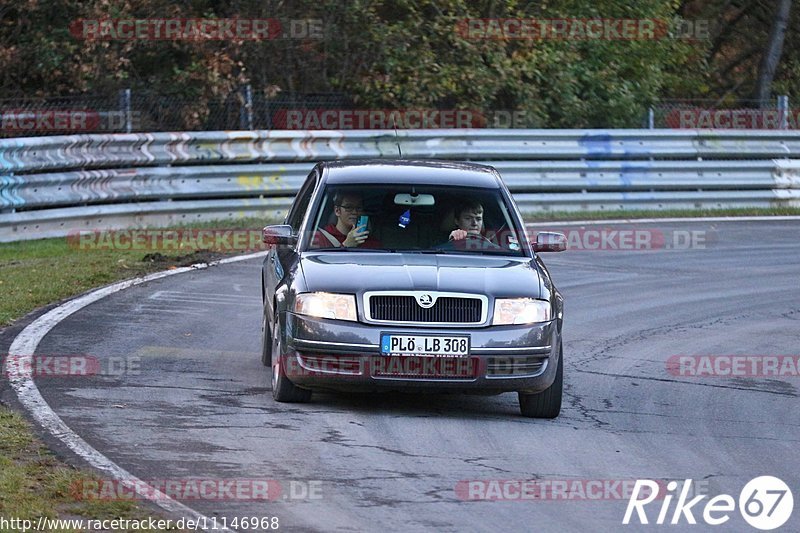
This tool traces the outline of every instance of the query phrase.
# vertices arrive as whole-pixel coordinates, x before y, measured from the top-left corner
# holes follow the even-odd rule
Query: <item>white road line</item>
[[[213,304],[230,305],[248,305],[261,306],[260,299],[256,297],[250,297],[246,299],[241,298],[231,298],[227,299],[217,298],[204,298],[200,296],[188,296],[190,295],[176,296],[162,296],[158,298],[148,299],[154,303],[169,303],[173,302],[178,303],[184,302]]]
[[[232,304],[237,305],[261,305],[260,295],[251,294],[243,295],[237,295],[217,296],[200,293],[194,291],[178,292],[158,291],[147,297],[147,300],[155,302],[179,302],[184,301],[206,303]]]
[[[193,295],[198,294],[204,297],[215,297],[238,300],[243,297],[227,293],[206,293],[208,292],[197,293],[196,291],[188,290],[180,291],[162,290],[154,292],[152,297],[162,298],[174,295]]]
[[[199,294],[195,291],[187,291],[183,292],[173,291],[157,291],[147,297],[148,300],[162,300],[160,301],[171,300],[174,298],[181,297],[200,298],[210,300],[215,300],[234,301],[241,300],[241,296],[233,296],[229,295],[225,296],[219,296]]]
[[[141,312],[152,311],[156,313],[169,313],[185,315],[193,315],[191,316],[201,317],[207,314],[201,311],[193,311],[185,309],[171,309],[152,306],[149,307],[145,306],[141,307],[137,306],[137,312]]]
[[[42,315],[31,323],[13,340],[8,354],[20,357],[20,363],[9,370],[9,380],[22,404],[45,430],[62,442],[91,465],[166,511],[209,523],[214,523],[208,517],[173,499],[129,473],[90,445],[64,423],[43,398],[31,375],[32,358],[37,347],[46,334],[67,317],[90,304],[119,291],[154,280],[211,266],[231,263],[264,256],[268,252],[259,252],[251,254],[228,258],[207,264],[203,263],[156,273],[146,276],[113,284],[67,302]],[[216,529],[222,531],[233,533],[231,529]]]

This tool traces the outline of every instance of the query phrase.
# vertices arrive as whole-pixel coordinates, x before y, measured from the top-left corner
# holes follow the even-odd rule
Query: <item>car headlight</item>
[[[551,307],[549,301],[526,298],[518,298],[512,299],[495,299],[494,311],[492,325],[524,324],[549,321],[551,318]]]
[[[322,318],[356,321],[357,317],[355,295],[318,292],[300,294],[296,296],[294,311],[299,314]]]

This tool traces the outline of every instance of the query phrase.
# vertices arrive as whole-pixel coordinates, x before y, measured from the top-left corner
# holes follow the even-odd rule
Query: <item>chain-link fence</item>
[[[283,129],[310,130],[468,128],[519,128],[532,127],[524,112],[451,109],[363,109],[346,95],[335,93],[311,94],[272,94],[248,85],[223,96],[209,98],[126,90],[121,90],[117,94],[43,98],[0,99],[0,137],[15,137],[85,133],[115,133],[171,131],[260,130]],[[770,101],[664,100],[651,107],[645,117],[631,117],[631,127],[696,129],[798,129],[798,113],[790,109],[788,97],[782,96]]]
[[[772,100],[738,100],[731,102],[710,99],[678,100],[663,100],[649,109],[648,128],[708,129],[798,129],[798,112],[790,109],[788,96],[779,96]]]
[[[350,110],[355,107],[350,99],[340,94],[315,94],[266,96],[248,85],[227,95],[212,98],[194,97],[123,90],[116,95],[5,99],[0,101],[0,137],[11,137],[85,133],[116,133],[172,131],[252,130],[259,129],[305,129],[301,126],[311,125],[310,129],[331,129],[293,116],[293,112],[300,111],[303,119],[313,110],[318,116],[325,110]]]

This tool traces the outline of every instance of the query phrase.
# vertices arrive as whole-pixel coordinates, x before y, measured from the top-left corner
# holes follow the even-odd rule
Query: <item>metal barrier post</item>
[[[240,109],[240,128],[244,130],[253,131],[253,103],[252,86],[248,84],[243,87],[243,104]]]
[[[120,110],[121,114],[125,117],[125,129],[126,133],[131,133],[133,128],[132,127],[131,95],[131,90],[132,89],[128,88],[120,91]]]
[[[779,95],[777,98],[777,107],[779,111],[780,123],[780,129],[788,129],[789,127],[788,121],[789,107],[789,100],[788,95]]]

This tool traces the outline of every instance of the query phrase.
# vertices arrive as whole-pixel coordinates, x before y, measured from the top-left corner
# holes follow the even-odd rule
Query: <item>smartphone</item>
[[[358,220],[357,227],[366,227],[368,223],[368,216],[364,215],[361,215]]]

